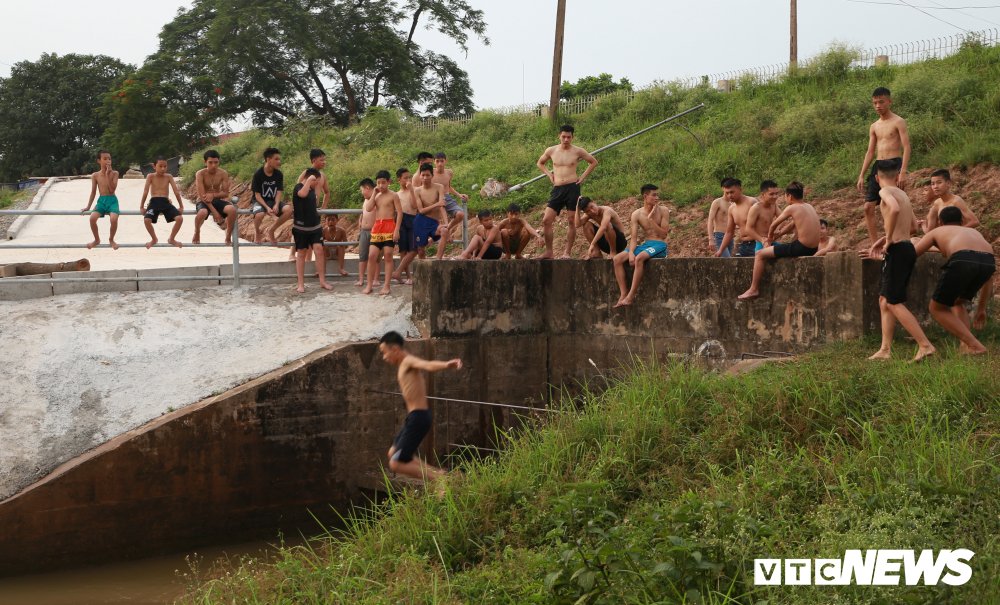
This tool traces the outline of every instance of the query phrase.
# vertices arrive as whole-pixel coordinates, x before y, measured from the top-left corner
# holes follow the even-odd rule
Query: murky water
[[[0,605],[99,605],[125,603],[132,605],[162,605],[172,602],[184,592],[187,583],[176,574],[191,573],[186,556],[194,553],[187,552],[177,554],[127,562],[33,575],[0,579]],[[203,574],[209,570],[212,563],[224,556],[236,561],[241,556],[262,558],[274,555],[276,540],[269,542],[252,542],[211,548],[197,549],[197,556],[202,559],[200,569]],[[293,546],[305,543],[301,538],[285,539],[284,546]]]

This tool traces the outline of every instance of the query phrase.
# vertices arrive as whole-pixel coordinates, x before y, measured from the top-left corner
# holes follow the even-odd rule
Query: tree
[[[560,89],[560,98],[565,99],[569,99],[577,97],[598,95],[621,91],[633,91],[633,84],[627,78],[623,78],[617,83],[615,83],[611,74],[603,73],[598,76],[591,76],[580,78],[575,85],[568,81],[564,81]]]
[[[12,69],[10,77],[0,80],[0,180],[17,180],[32,175],[58,176],[83,173],[93,167],[96,149],[107,124],[106,117],[98,111],[104,95],[116,79],[136,68],[111,57],[100,55],[69,55],[43,54],[39,60],[18,62]]]
[[[278,123],[302,113],[325,117],[338,124],[354,122],[367,107],[386,106],[413,113],[420,106],[442,114],[474,111],[468,76],[453,59],[422,49],[414,39],[419,26],[438,29],[466,51],[470,33],[488,45],[482,11],[472,9],[467,0],[196,0],[190,10],[182,11],[161,33],[159,51],[148,59],[138,80],[148,79],[163,87],[164,95],[212,110],[212,120],[249,112],[256,124]]]

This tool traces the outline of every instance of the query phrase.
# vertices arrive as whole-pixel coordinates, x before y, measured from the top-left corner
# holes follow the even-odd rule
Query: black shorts
[[[416,251],[414,223],[416,215],[403,213],[400,227],[400,231],[398,244],[400,252]]]
[[[623,232],[619,230],[612,224],[616,239],[616,252],[619,253],[625,251],[628,247],[628,241]],[[606,254],[610,254],[611,252],[610,245],[605,234],[602,234],[601,238],[597,240],[596,244],[601,251]],[[590,223],[594,226],[595,232],[600,227],[592,223]]]
[[[268,212],[268,208],[274,208],[276,202],[264,200],[267,208],[255,200],[251,205],[251,214],[254,215]],[[286,206],[290,205],[284,202],[279,202],[276,214],[280,216]]]
[[[736,256],[741,257],[755,257],[756,241],[752,240],[750,241],[740,242],[736,249]],[[777,256],[777,248],[778,244],[775,244],[776,249],[775,251]]]
[[[865,202],[874,202],[879,206],[881,202],[880,192],[881,187],[877,179],[877,162],[881,160],[876,160],[872,165],[871,170],[866,183],[866,193]],[[889,160],[896,164],[896,168],[901,170],[902,166],[902,158],[893,158]]]
[[[210,204],[224,219],[225,215],[225,208],[232,205],[231,203],[216,199],[214,199]],[[196,204],[196,213],[205,210],[211,216],[211,210],[209,209],[209,205],[202,201],[201,201]]]
[[[167,222],[174,222],[177,217],[181,216],[181,212],[169,202],[169,198],[159,197],[152,197],[144,215],[145,219],[150,219],[152,223],[156,223],[160,214],[165,216]]]
[[[394,249],[397,244],[397,242],[391,239],[387,239],[389,240],[385,240],[378,242],[370,242],[370,245],[378,248],[381,250],[387,247]]]
[[[986,252],[964,250],[952,254],[948,261],[941,267],[941,273],[932,297],[934,301],[949,307],[955,306],[957,300],[971,301],[980,289],[991,279],[996,269],[994,255]]]
[[[484,253],[481,258],[484,260],[497,260],[502,258],[503,254],[503,249],[495,245],[491,244]]]
[[[773,244],[774,252],[776,258],[786,258],[807,257],[812,256],[818,251],[818,247],[814,247],[810,248],[803,245],[797,239],[789,244],[777,243]],[[755,246],[757,242],[748,242]]]
[[[391,459],[405,463],[412,461],[423,439],[432,427],[432,416],[428,409],[418,409],[409,412],[403,425],[394,438],[392,445],[395,449]]]
[[[295,243],[295,249],[299,250],[312,248],[316,244],[323,245],[322,229],[318,228],[313,230],[303,230],[293,227],[292,232],[293,239]]]
[[[551,208],[559,215],[564,207],[569,211],[577,211],[577,203],[581,193],[580,185],[577,183],[570,183],[565,185],[556,186],[551,190],[550,197],[547,203],[547,207]]]
[[[885,298],[889,304],[901,304],[907,301],[907,291],[908,283],[917,259],[915,249],[912,243],[908,241],[894,243],[885,249],[882,263],[881,284],[880,296]]]

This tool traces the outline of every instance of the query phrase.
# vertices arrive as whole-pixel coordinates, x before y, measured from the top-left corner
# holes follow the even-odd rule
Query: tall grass
[[[682,119],[708,147],[706,153],[684,129],[668,125],[600,155],[601,164],[584,186],[584,194],[610,202],[635,194],[645,181],[661,185],[661,196],[683,206],[718,192],[719,179],[734,175],[742,179],[750,192],[766,177],[784,183],[796,178],[823,194],[855,183],[867,144],[867,126],[877,118],[871,106],[871,91],[880,85],[893,89],[894,109],[908,121],[913,149],[911,167],[966,165],[1000,161],[996,137],[1000,124],[1000,49],[970,46],[953,57],[902,66],[849,69],[854,50],[835,46],[776,83],[742,80],[737,91],[723,95],[706,86],[687,90],[674,83],[661,83],[642,93],[631,104],[612,96],[597,103],[586,113],[565,118],[577,127],[577,143],[592,150],[702,102],[708,108]],[[539,117],[523,115],[505,116],[482,112],[466,125],[444,124],[434,132],[407,127],[397,113],[374,110],[360,125],[342,131],[302,124],[281,130],[252,132],[218,145],[224,168],[246,180],[261,163],[261,151],[272,144],[282,150],[285,171],[296,175],[308,165],[308,149],[320,146],[328,155],[327,173],[334,203],[344,207],[359,207],[361,200],[356,183],[380,170],[408,166],[414,170],[418,151],[448,152],[456,189],[467,193],[490,177],[513,184],[538,175],[535,163],[545,147],[557,143],[557,125]],[[504,199],[530,207],[543,203],[549,191],[542,181]],[[182,167],[182,174],[190,179],[200,164],[197,160]],[[500,202],[484,202],[474,195],[472,208]]]
[[[217,570],[213,579],[195,583],[182,601],[189,604],[298,603],[571,603],[660,602],[753,603],[988,603],[1000,598],[1000,470],[996,434],[1000,424],[1000,364],[995,357],[963,358],[941,333],[931,336],[943,347],[941,356],[920,366],[908,365],[902,342],[899,361],[875,364],[864,359],[878,344],[869,340],[831,345],[826,350],[735,377],[704,373],[700,369],[637,362],[617,375],[603,394],[587,393],[580,413],[562,416],[517,439],[501,459],[471,464],[443,500],[411,494],[394,498],[363,519],[354,520],[347,536],[319,538],[306,547],[285,550],[280,561],[266,566],[250,561]],[[828,587],[753,587],[751,566],[754,558],[841,558],[845,549],[972,549],[972,580],[964,586]],[[999,332],[994,322],[983,339],[995,353]]]

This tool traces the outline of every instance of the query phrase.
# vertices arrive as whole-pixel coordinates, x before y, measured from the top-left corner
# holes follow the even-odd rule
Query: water
[[[126,562],[32,575],[0,579],[0,605],[99,605],[125,603],[132,605],[162,605],[172,602],[184,592],[186,584],[176,573],[192,573],[184,556],[195,554],[189,551],[177,554]],[[276,540],[269,542],[251,542],[219,547],[197,549],[197,556],[202,559],[200,569],[203,576],[211,567],[213,562],[225,556],[236,562],[240,556],[261,558],[272,557],[276,550]],[[304,544],[304,540],[297,538],[292,540],[285,539],[285,547]]]

